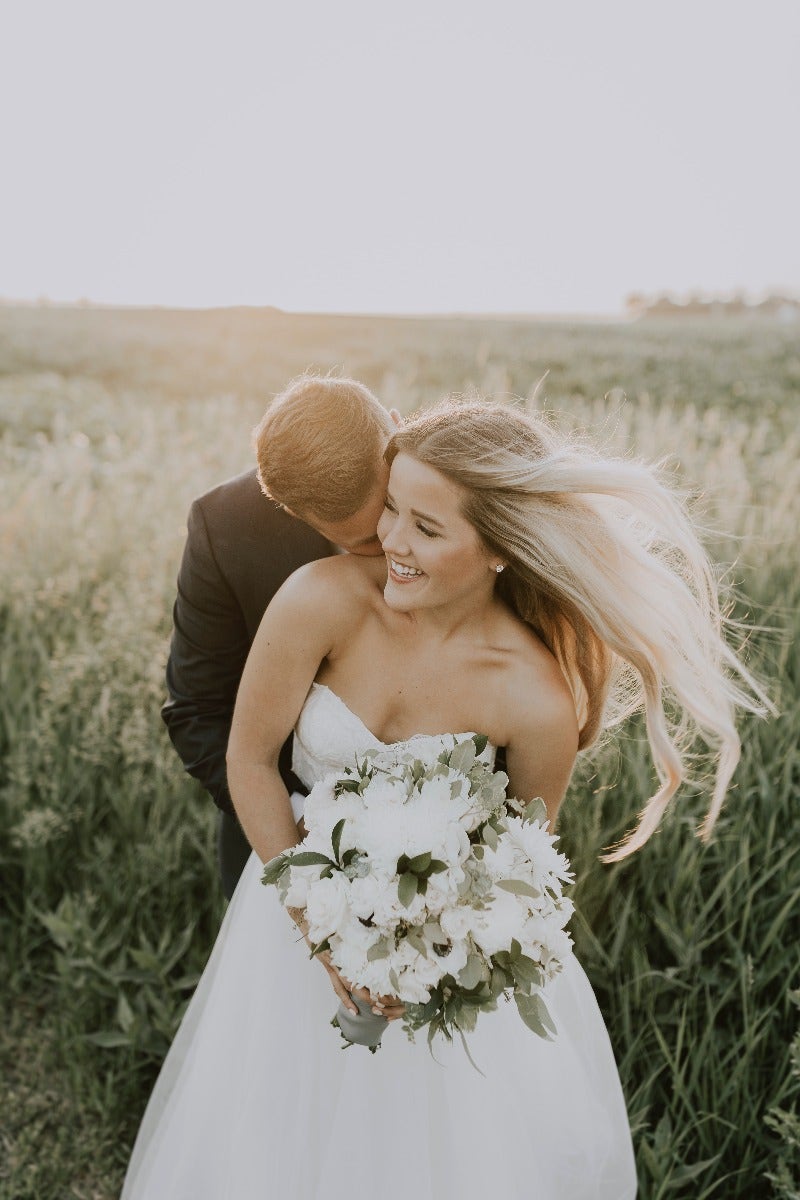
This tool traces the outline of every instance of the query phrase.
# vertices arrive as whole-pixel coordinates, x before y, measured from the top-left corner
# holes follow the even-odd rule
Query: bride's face
[[[472,595],[490,595],[496,578],[492,559],[475,530],[461,513],[462,490],[436,470],[401,452],[392,463],[384,511],[378,525],[378,533],[389,568],[384,597],[390,607],[399,611],[447,605]]]

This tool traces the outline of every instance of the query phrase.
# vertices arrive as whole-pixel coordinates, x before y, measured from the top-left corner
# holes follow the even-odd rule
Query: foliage
[[[4,948],[0,1061],[10,1088],[1,1119],[0,1200],[114,1196],[150,1085],[214,938],[223,908],[216,882],[212,806],[181,770],[158,717],[172,597],[188,505],[195,494],[250,464],[249,432],[269,395],[304,367],[339,368],[369,382],[385,402],[407,411],[449,390],[515,393],[598,435],[611,447],[670,462],[701,505],[715,554],[728,569],[734,616],[764,627],[749,635],[751,657],[771,681],[782,715],[770,723],[745,722],[743,760],[713,843],[704,848],[692,835],[705,801],[697,790],[684,795],[646,850],[615,868],[600,865],[597,855],[626,829],[654,783],[636,723],[580,764],[564,812],[561,843],[579,877],[573,931],[616,1049],[634,1131],[643,1200],[679,1197],[757,1200],[798,1196],[797,952],[800,867],[793,823],[800,778],[799,586],[792,560],[800,464],[796,412],[800,359],[792,330],[765,323],[625,326],[466,320],[439,321],[303,317],[264,312],[179,313],[0,309],[0,542],[4,564],[0,597],[0,933]]]

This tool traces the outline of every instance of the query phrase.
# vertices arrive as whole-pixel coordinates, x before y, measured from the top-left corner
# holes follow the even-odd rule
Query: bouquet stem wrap
[[[373,1013],[368,1003],[355,996],[350,997],[359,1010],[358,1015],[353,1014],[341,1003],[332,1022],[348,1043],[365,1046],[375,1053],[379,1045],[384,1031],[389,1023],[386,1018]]]

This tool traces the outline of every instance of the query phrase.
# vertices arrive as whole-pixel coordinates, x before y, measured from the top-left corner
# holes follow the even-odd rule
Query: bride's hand
[[[377,1014],[385,1016],[387,1020],[395,1020],[404,1015],[405,1007],[398,998],[391,996],[379,996],[374,998],[367,988],[355,988],[342,976],[332,962],[328,951],[322,951],[315,956],[328,973],[334,992],[343,1005],[354,1015],[358,1015],[358,1010],[352,999],[353,995],[370,1006]],[[308,934],[308,927],[304,911],[296,908],[287,908],[288,912],[294,922],[301,931],[308,945],[312,946]]]

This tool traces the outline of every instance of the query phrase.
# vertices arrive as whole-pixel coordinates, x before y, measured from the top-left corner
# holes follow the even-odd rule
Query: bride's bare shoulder
[[[574,700],[568,683],[555,656],[533,629],[509,613],[509,619],[503,623],[503,640],[506,653],[503,657],[502,694],[507,713],[517,723],[540,729],[544,725],[557,725],[570,734],[577,730]]]
[[[364,606],[375,604],[381,597],[386,575],[385,559],[381,556],[372,557],[342,554],[314,561],[299,568],[284,583],[278,595],[293,604],[301,604],[304,610],[357,615]]]

